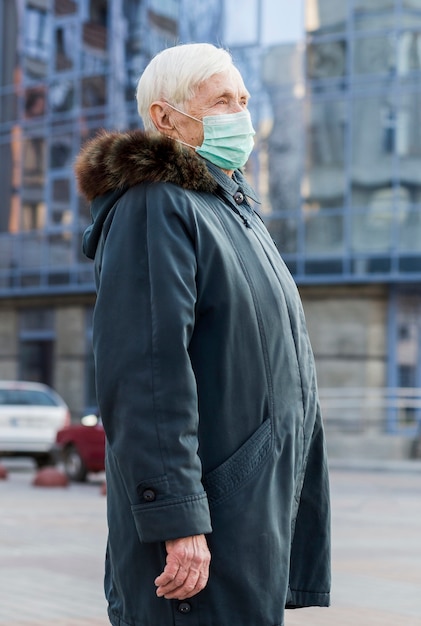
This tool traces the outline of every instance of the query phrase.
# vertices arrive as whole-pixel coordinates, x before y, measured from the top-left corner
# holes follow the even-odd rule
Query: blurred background
[[[247,166],[247,176],[260,193],[262,215],[300,289],[316,359],[330,457],[408,460],[421,455],[421,0],[187,0],[1,0],[0,15],[0,378],[38,381],[50,385],[66,400],[74,420],[96,410],[91,335],[95,297],[92,264],[81,253],[81,234],[90,222],[89,207],[78,195],[71,165],[84,142],[102,128],[125,129],[140,127],[134,95],[138,77],[150,59],[161,49],[179,43],[206,41],[229,48],[251,94],[250,110],[257,133],[255,150]]]

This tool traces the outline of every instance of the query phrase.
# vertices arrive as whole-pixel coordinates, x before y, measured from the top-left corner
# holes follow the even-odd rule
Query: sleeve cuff
[[[156,503],[140,504],[132,506],[132,511],[136,528],[140,541],[144,543],[162,541],[201,534],[207,534],[212,532],[208,502],[206,492],[176,500]]]

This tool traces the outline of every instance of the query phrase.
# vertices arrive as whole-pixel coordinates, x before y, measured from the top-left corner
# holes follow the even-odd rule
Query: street
[[[103,560],[106,539],[105,498],[101,493],[102,476],[92,479],[86,484],[73,484],[66,488],[32,487],[34,471],[30,464],[5,462],[10,471],[7,480],[0,481],[0,626],[106,626],[108,622],[102,588]],[[331,475],[333,514],[333,578],[332,607],[328,609],[304,609],[286,612],[286,626],[421,626],[421,467],[409,464],[403,468],[385,467],[382,471],[332,468]]]

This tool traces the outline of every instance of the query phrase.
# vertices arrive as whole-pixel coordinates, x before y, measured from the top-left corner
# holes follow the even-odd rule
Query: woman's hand
[[[197,594],[206,586],[209,576],[210,554],[204,534],[171,540],[165,542],[167,552],[166,565],[163,571],[154,581],[157,588],[157,596],[172,599],[184,600]]]

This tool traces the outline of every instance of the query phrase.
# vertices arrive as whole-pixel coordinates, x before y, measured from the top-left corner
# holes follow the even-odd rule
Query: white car
[[[11,456],[32,457],[40,468],[52,461],[52,452],[55,442],[57,431],[71,423],[71,417],[69,408],[61,397],[52,389],[48,386],[40,383],[17,381],[8,381],[0,380],[0,456]]]

